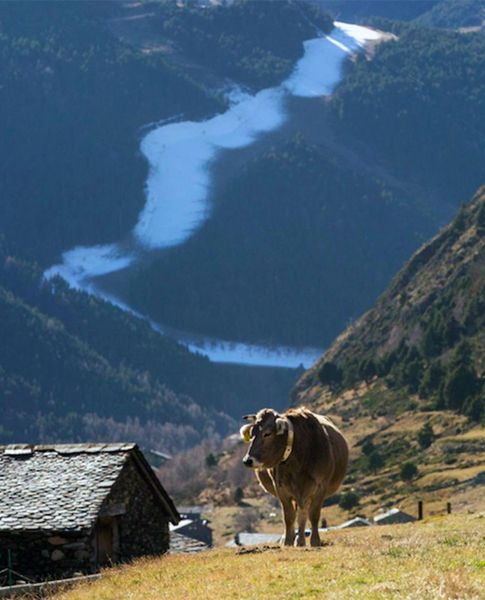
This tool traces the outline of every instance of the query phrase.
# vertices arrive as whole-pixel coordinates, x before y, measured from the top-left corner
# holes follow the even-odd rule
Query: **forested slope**
[[[430,11],[437,5],[441,4],[444,0],[312,0],[313,3],[330,12],[334,19],[360,22],[364,22],[370,17],[376,17],[404,21],[410,21],[416,19]],[[463,0],[450,0],[457,3]]]
[[[148,324],[103,301],[70,289],[60,278],[41,283],[41,274],[37,266],[13,256],[2,241],[0,256],[0,404],[2,411],[0,441],[54,441],[135,439],[143,445],[173,451],[189,446],[214,433],[225,434],[235,425],[227,413],[238,417],[242,406],[256,408],[269,394],[282,399],[295,376],[292,370],[267,370],[215,365],[202,356],[193,354],[176,342],[151,330]]]
[[[372,18],[377,18],[418,23],[430,27],[436,27],[448,29],[469,28],[480,28],[485,19],[485,5],[484,0],[312,0],[313,3],[327,11],[337,20],[348,20],[366,23]]]
[[[258,88],[277,84],[289,75],[295,62],[303,55],[302,41],[316,36],[317,30],[328,33],[333,27],[331,18],[303,0],[282,1],[268,0],[264,2],[256,0],[245,0],[205,9],[199,7],[181,6],[174,3],[163,3],[158,7],[161,32],[178,45],[184,53],[224,77],[229,77],[238,82]]]
[[[332,107],[342,130],[356,135],[378,151],[397,171],[425,185],[428,189],[439,192],[443,202],[457,205],[468,197],[483,183],[485,156],[485,37],[478,33],[464,34],[434,30],[415,26],[398,25],[394,30],[400,39],[380,45],[371,61],[362,56],[353,64],[333,98]]]
[[[130,231],[143,204],[147,165],[139,154],[140,126],[183,112],[199,117],[221,106],[185,75],[167,64],[159,54],[144,54],[117,40],[109,31],[107,20],[117,9],[117,3],[77,2],[0,2],[0,54],[2,65],[0,76],[1,129],[0,150],[2,157],[0,168],[0,221],[9,225],[4,232],[26,257],[34,258],[46,266],[58,259],[60,252],[78,244],[91,244],[117,240]]]
[[[478,29],[483,29],[485,21],[485,0],[443,0],[438,3],[430,10],[422,14],[417,18],[417,22],[427,26],[451,29],[463,28]]]
[[[431,219],[413,204],[413,200],[387,183],[340,162],[319,145],[298,134],[249,162],[215,199],[216,207],[213,217],[181,248],[174,249],[135,276],[132,285],[132,300],[136,306],[160,320],[186,330],[203,332],[231,339],[248,339],[264,342],[322,346],[330,342],[339,332],[344,324],[367,308],[412,251],[432,233]]]

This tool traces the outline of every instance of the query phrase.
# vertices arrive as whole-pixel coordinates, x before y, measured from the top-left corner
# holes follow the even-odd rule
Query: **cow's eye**
[[[269,431],[267,431],[263,433],[263,437],[269,437],[271,434],[271,432]]]

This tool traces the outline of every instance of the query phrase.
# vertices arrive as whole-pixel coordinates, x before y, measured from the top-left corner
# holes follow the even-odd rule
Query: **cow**
[[[281,415],[273,409],[266,408],[253,415],[248,415],[243,418],[249,422],[240,429],[241,438],[250,445],[243,461],[245,466],[254,470],[259,483],[265,490],[278,498],[282,507],[285,526],[284,545],[291,546],[295,544],[295,517],[298,523],[298,532],[296,536],[296,546],[305,546],[305,528],[308,517],[311,524],[310,545],[316,547],[321,545],[318,528],[322,504],[325,499],[336,492],[345,476],[348,462],[348,445],[342,434],[329,418],[314,413],[304,408],[290,409]]]

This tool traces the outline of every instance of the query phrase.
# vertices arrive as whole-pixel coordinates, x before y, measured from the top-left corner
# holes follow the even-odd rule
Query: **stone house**
[[[76,573],[93,573],[103,566],[145,555],[157,555],[169,550],[169,522],[177,524],[180,517],[173,503],[136,444],[76,444],[71,445],[20,445],[0,446],[0,571],[6,567],[9,555],[12,569],[22,576],[35,581],[68,577]]]

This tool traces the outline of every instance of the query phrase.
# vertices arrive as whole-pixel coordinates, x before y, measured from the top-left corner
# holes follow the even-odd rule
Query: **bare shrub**
[[[246,508],[241,508],[239,512],[235,515],[233,521],[234,525],[234,529],[238,532],[247,532],[251,533],[257,531],[257,525],[260,519],[259,512],[256,508],[252,507],[244,507]]]
[[[211,440],[205,440],[205,441],[189,449],[177,454],[169,461],[158,470],[158,475],[163,483],[169,494],[173,496],[176,501],[194,502],[199,494],[207,487],[210,475],[209,471],[217,471],[217,468],[211,468],[207,466],[206,457],[210,454],[216,452],[215,443]]]

